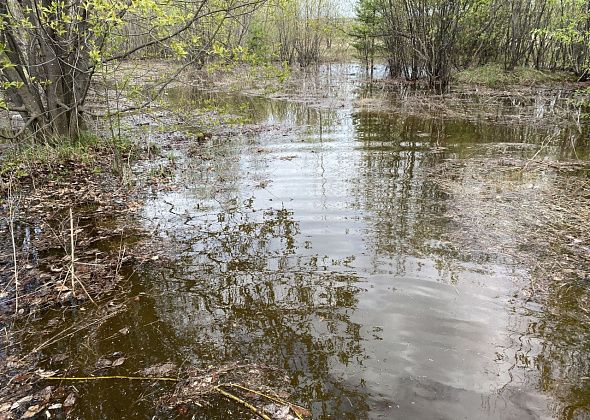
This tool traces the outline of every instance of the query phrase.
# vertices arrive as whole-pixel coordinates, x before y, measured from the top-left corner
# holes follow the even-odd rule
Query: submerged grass
[[[449,159],[430,174],[430,179],[438,185],[453,198],[446,215],[462,227],[450,238],[475,259],[492,257],[498,260],[528,268],[530,272],[530,288],[523,291],[527,298],[546,302],[559,297],[561,311],[574,313],[580,322],[588,322],[590,313],[587,308],[590,297],[590,290],[585,286],[590,276],[590,238],[590,165],[584,161],[537,159],[536,155],[532,159],[504,156],[494,159],[486,157],[467,160]]]

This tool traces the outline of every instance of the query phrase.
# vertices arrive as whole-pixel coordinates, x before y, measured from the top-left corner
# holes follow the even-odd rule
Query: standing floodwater
[[[540,155],[554,160],[570,153],[559,146],[543,144],[547,134],[532,127],[470,122],[431,115],[418,116],[356,109],[352,106],[366,94],[358,67],[338,66],[304,81],[329,95],[325,100],[267,99],[225,94],[213,95],[215,102],[238,108],[268,129],[249,135],[212,138],[190,153],[177,156],[174,189],[155,193],[142,211],[148,229],[154,229],[175,262],[156,271],[137,272],[137,281],[148,296],[111,330],[130,323],[132,332],[119,345],[124,351],[143,354],[137,366],[171,360],[209,366],[244,360],[284,368],[296,392],[294,399],[309,408],[315,418],[543,418],[589,416],[590,376],[587,314],[576,312],[567,300],[542,306],[520,293],[535,275],[538,262],[515,259],[515,254],[535,255],[523,239],[535,225],[519,219],[510,204],[517,198],[538,208],[563,179],[548,170],[513,171],[508,163]],[[84,412],[90,417],[108,417],[123,410],[125,403],[100,404],[105,400],[115,401],[120,388],[92,385]],[[182,89],[167,94],[176,106],[195,107],[213,96]],[[149,415],[144,391],[128,391],[136,403],[124,411],[129,418]],[[207,410],[209,418],[229,418],[231,403]],[[489,162],[503,161],[502,171],[492,171]]]

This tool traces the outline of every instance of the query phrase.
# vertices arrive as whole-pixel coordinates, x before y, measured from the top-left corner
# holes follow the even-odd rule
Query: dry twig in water
[[[12,247],[12,255],[14,270],[13,275],[13,279],[15,286],[15,314],[18,313],[19,307],[19,280],[18,265],[15,234],[14,227],[14,222],[16,215],[17,202],[12,192],[12,181],[8,181],[8,196],[7,200],[8,206],[8,221]],[[10,282],[6,285],[5,289],[9,287]]]
[[[76,261],[75,256],[75,236],[73,218],[73,212],[71,206],[69,210],[70,224],[70,264],[64,283],[67,281],[68,275],[71,279],[71,283],[72,293],[75,297],[75,282],[77,281],[81,286],[83,290],[92,303],[96,306],[98,306],[88,292],[83,283],[75,274],[75,265]]]

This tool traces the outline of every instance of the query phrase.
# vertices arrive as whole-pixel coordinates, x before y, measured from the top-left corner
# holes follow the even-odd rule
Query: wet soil
[[[69,178],[20,195],[21,208],[14,222],[23,282],[43,304],[23,303],[23,313],[14,318],[10,247],[3,248],[4,367],[0,412],[6,418],[49,411],[53,415],[86,418],[191,418],[253,418],[254,413],[213,388],[222,384],[241,383],[298,404],[316,418],[585,418],[590,413],[588,246],[588,145],[584,121],[556,111],[574,109],[568,95],[539,91],[525,98],[493,98],[483,104],[468,92],[458,101],[447,99],[444,108],[416,106],[406,94],[368,86],[362,68],[352,65],[330,65],[298,75],[278,90],[253,83],[238,93],[232,83],[203,86],[204,76],[167,88],[165,100],[149,111],[124,118],[122,132],[136,141],[145,156],[129,166],[133,189],[80,171],[76,182]],[[75,216],[82,279],[96,305],[81,291],[61,290],[58,300],[44,299],[41,291],[67,285],[69,207]],[[119,376],[177,377],[181,382],[116,380],[54,381],[45,377]],[[267,401],[228,387],[224,389],[265,408]],[[297,414],[277,406],[268,408],[274,418]],[[10,245],[9,227],[2,225],[3,242]]]

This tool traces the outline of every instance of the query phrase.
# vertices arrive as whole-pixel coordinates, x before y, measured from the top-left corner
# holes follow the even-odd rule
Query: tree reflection
[[[532,284],[548,285],[548,290],[539,290],[527,301],[516,299],[511,302],[510,340],[497,357],[508,364],[509,381],[499,392],[509,394],[508,386],[521,386],[527,384],[554,397],[552,409],[558,418],[574,418],[587,416],[590,411],[590,346],[587,311],[588,291],[585,283],[575,276],[576,268],[567,271],[574,274],[567,282],[551,280],[555,275],[555,265],[567,265],[569,252],[556,236],[551,244],[537,242],[540,216],[555,206],[554,197],[567,196],[561,184],[568,182],[550,173],[515,175],[504,166],[491,164],[481,166],[486,158],[495,163],[499,156],[527,162],[548,136],[542,129],[526,125],[513,127],[490,124],[479,124],[364,112],[356,115],[354,121],[363,153],[363,177],[353,192],[357,197],[357,205],[373,214],[373,245],[377,255],[392,257],[397,262],[396,275],[407,272],[406,256],[424,256],[436,259],[453,273],[459,262],[478,261],[484,268],[486,263],[510,264],[516,268],[523,265],[532,277]],[[454,166],[447,165],[445,175],[457,185],[474,187],[448,193],[432,180],[432,173],[447,160],[453,158]],[[572,157],[571,143],[567,144],[568,130],[564,130],[556,142],[543,150],[543,156],[558,159]],[[513,195],[498,204],[486,204],[487,195],[491,195],[492,201],[506,190]],[[565,233],[572,227],[568,226],[552,227]],[[578,232],[571,237],[585,241],[583,235]],[[576,150],[582,156],[588,151]],[[536,271],[529,265],[534,260]],[[519,255],[509,254],[511,248]],[[548,298],[540,298],[544,291]],[[549,220],[552,225],[559,221]],[[526,212],[533,207],[535,212]]]
[[[357,205],[375,216],[370,219],[374,224],[371,237],[376,255],[390,257],[394,259],[396,273],[401,274],[406,270],[406,257],[411,256],[431,255],[436,257],[440,267],[448,267],[449,257],[457,257],[453,250],[440,245],[449,222],[445,215],[447,194],[435,183],[428,179],[433,167],[448,156],[447,151],[431,152],[432,147],[446,146],[445,126],[441,121],[375,113],[363,112],[355,115],[353,119],[363,153],[364,161],[361,175],[352,193],[357,197]]]
[[[332,413],[360,415],[367,407],[361,387],[344,384],[333,375],[335,367],[362,362],[364,357],[360,325],[351,321],[350,316],[358,304],[359,280],[354,274],[324,272],[324,267],[318,266],[317,258],[297,256],[299,227],[288,209],[268,209],[259,220],[258,214],[237,209],[218,218],[214,226],[207,228],[206,247],[186,264],[181,264],[156,287],[165,291],[161,300],[155,302],[163,318],[176,331],[195,362],[213,364],[242,360],[248,360],[281,367],[287,370],[301,401],[315,401],[314,415],[323,416]],[[190,289],[182,288],[188,278],[192,280]],[[190,249],[193,245],[187,241],[186,248]]]

